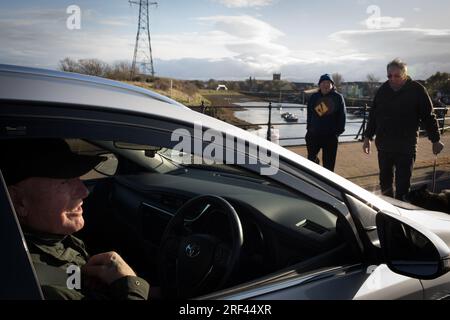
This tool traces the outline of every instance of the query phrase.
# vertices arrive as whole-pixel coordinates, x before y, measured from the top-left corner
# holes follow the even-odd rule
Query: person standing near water
[[[408,193],[410,188],[414,162],[415,162],[419,124],[422,123],[432,144],[432,151],[436,156],[441,152],[444,146],[440,140],[439,128],[433,108],[433,104],[425,87],[418,82],[412,80],[408,75],[407,64],[396,58],[387,65],[387,80],[380,88],[376,94],[370,111],[368,125],[364,135],[363,150],[368,155],[371,151],[371,140],[376,136],[375,142],[378,153],[380,187],[383,195],[403,200]],[[394,178],[395,171],[395,194],[393,189]]]
[[[325,74],[320,77],[319,83],[319,91],[311,96],[307,108],[307,132],[305,138],[307,146],[308,159],[317,163],[320,162],[317,155],[322,148],[322,158],[323,166],[329,170],[334,172],[338,145],[338,137],[345,131],[346,115],[346,108],[345,101],[342,95],[336,91],[334,82],[329,74]]]

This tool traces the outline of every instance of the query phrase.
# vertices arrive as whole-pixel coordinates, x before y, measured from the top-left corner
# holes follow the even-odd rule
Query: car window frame
[[[14,208],[2,173],[0,169],[0,231],[0,249],[5,258],[0,265],[0,300],[43,300],[44,298],[25,240],[21,227]]]

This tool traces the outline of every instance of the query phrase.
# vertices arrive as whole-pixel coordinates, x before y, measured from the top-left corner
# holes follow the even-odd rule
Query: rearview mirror
[[[431,234],[427,236],[417,230],[407,222],[400,221],[401,217],[395,218],[380,211],[376,218],[377,228],[380,240],[381,247],[385,262],[393,272],[410,277],[420,279],[435,279],[447,273],[450,269],[449,250],[446,244],[437,236],[433,237]]]

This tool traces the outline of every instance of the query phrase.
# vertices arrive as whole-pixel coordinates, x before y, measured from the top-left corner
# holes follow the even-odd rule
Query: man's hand
[[[440,141],[433,143],[432,148],[433,154],[437,155],[438,154],[443,150],[444,146],[445,145],[441,142]]]
[[[371,148],[371,142],[369,138],[364,138],[363,146],[363,150],[366,154],[370,154]]]
[[[91,257],[86,264],[82,269],[82,272],[87,276],[98,280],[109,285],[116,280],[126,276],[136,276],[135,272],[131,268],[116,252],[108,252],[106,253],[102,253]]]

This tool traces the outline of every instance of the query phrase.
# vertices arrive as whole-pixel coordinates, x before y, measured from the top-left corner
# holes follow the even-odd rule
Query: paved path
[[[362,142],[351,142],[349,143],[342,143],[339,145],[335,172],[361,186],[371,191],[378,191],[379,189],[377,152],[374,143],[372,143],[372,154],[366,155],[362,150]],[[420,137],[418,143],[417,158],[415,164],[412,181],[413,185],[427,184],[431,187],[434,160],[435,158],[431,150],[432,146],[430,141],[425,137]],[[437,180],[441,181],[440,185],[443,185],[450,180],[450,131],[441,136],[441,140],[445,145],[444,149],[437,159]],[[306,145],[299,147],[289,147],[287,148],[305,157],[307,156]],[[322,155],[319,155],[320,160]]]

